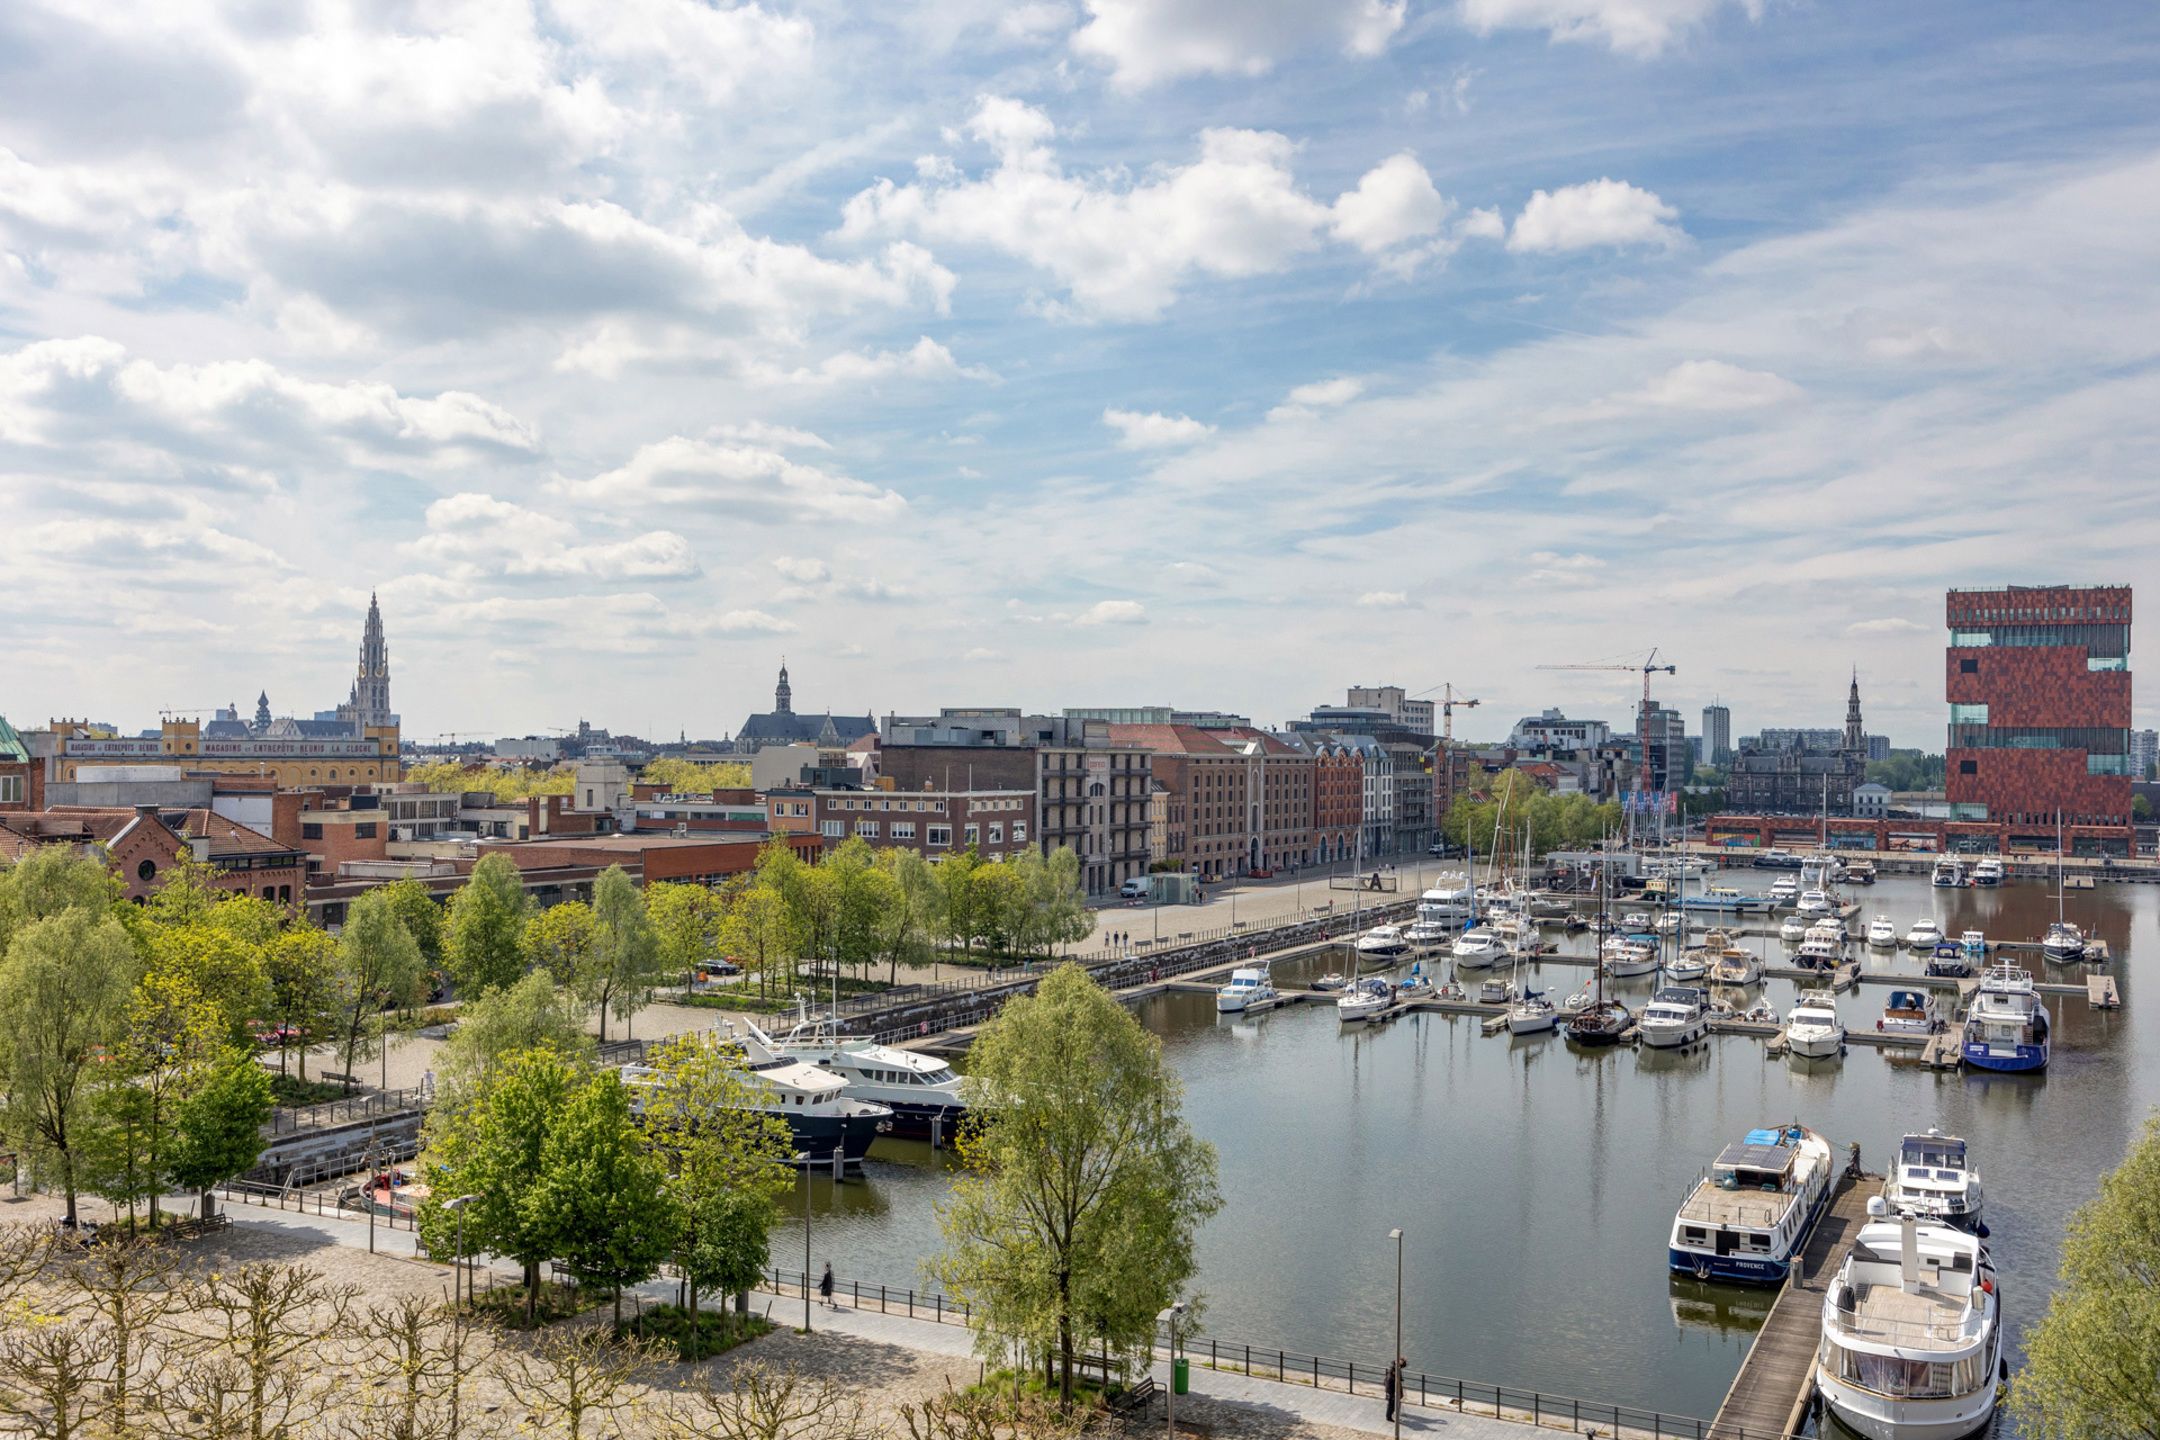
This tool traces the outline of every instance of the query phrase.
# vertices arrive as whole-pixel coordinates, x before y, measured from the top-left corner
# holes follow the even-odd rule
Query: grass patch
[[[616,1327],[617,1338],[631,1337],[669,1346],[685,1363],[710,1358],[774,1330],[772,1323],[758,1314],[736,1314],[730,1309],[699,1307],[694,1334],[688,1310],[672,1304],[652,1307]]]
[[[525,1306],[526,1292],[520,1285],[501,1285],[484,1289],[470,1304],[475,1315],[495,1320],[510,1329],[538,1328],[600,1307],[608,1303],[610,1295],[603,1289],[589,1289],[557,1283],[543,1283],[538,1294],[531,1323],[527,1323]]]
[[[302,1080],[294,1075],[273,1073],[270,1077],[271,1091],[275,1105],[289,1107],[304,1107],[344,1098],[347,1093],[346,1087],[338,1083],[319,1080]]]
[[[1003,1368],[987,1373],[983,1379],[966,1387],[962,1393],[971,1397],[1010,1400],[1017,1392],[1023,1396],[1054,1403],[1059,1399],[1058,1384],[1054,1378],[1047,1381],[1041,1372],[1033,1369],[1023,1372]],[[1106,1408],[1110,1394],[1123,1387],[1113,1386],[1111,1390],[1083,1376],[1076,1365],[1074,1380],[1074,1404],[1076,1409],[1085,1411]]]

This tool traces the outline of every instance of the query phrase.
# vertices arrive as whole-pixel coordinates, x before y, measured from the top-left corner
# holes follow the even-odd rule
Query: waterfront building
[[[1165,860],[1209,880],[1242,872],[1249,863],[1250,808],[1256,777],[1246,755],[1225,742],[1223,735],[1194,725],[1110,724],[1111,743],[1146,751],[1152,779],[1168,792]]]
[[[1721,766],[1728,762],[1732,754],[1730,709],[1719,700],[1703,708],[1701,719],[1701,758],[1704,763]]]
[[[1062,713],[1069,720],[1096,720],[1115,726],[1182,726],[1205,730],[1250,728],[1253,722],[1251,718],[1218,711],[1185,710],[1164,706],[1136,706],[1132,707],[1066,707]]]
[[[43,808],[43,766],[33,757],[22,737],[0,716],[0,812],[32,810]]]
[[[2030,830],[2054,825],[2058,812],[2066,824],[2129,827],[2132,593],[2128,586],[2011,586],[1946,592],[1946,695],[1949,717],[1945,788],[1954,819],[1991,820]]]
[[[1733,811],[1761,814],[1788,813],[1850,815],[1855,791],[1865,782],[1867,748],[1856,673],[1849,687],[1847,722],[1843,731],[1763,729],[1755,746],[1744,745],[1727,766],[1725,793]]]
[[[817,836],[828,849],[851,837],[860,838],[874,848],[912,849],[935,861],[973,848],[983,860],[1003,861],[1036,846],[1037,791],[1031,786],[1006,788],[941,787],[903,788],[888,779],[872,788],[801,787],[773,790],[763,797],[772,833]]]
[[[835,714],[829,711],[817,714],[798,713],[793,706],[789,673],[784,661],[779,668],[772,711],[749,715],[733,740],[739,750],[756,750],[775,744],[805,743],[843,748],[864,736],[876,733],[877,727],[870,715]]]

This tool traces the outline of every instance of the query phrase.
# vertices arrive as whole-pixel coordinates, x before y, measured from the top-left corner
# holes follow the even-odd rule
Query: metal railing
[[[327,1129],[356,1121],[396,1114],[418,1113],[432,1096],[426,1086],[383,1091],[366,1091],[309,1106],[275,1110],[268,1125],[272,1137],[315,1129]]]

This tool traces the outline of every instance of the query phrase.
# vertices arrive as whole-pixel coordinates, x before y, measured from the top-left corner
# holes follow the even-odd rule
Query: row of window
[[[2067,727],[1995,727],[1982,724],[1964,724],[1952,723],[1949,744],[1954,749],[2080,750],[2098,754],[2128,756],[2128,728],[2075,726]]]
[[[2128,654],[2129,630],[2128,625],[2089,624],[2002,624],[1983,628],[1953,629],[1950,644],[1955,648],[2010,647],[2016,648],[2081,646],[2094,656],[2120,657]]]

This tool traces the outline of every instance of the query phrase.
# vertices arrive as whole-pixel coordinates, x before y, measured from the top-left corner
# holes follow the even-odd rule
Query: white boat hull
[[[1992,1383],[1969,1396],[1937,1399],[1895,1399],[1868,1392],[1837,1379],[1817,1365],[1817,1381],[1825,1403],[1846,1427],[1869,1440],[1963,1440],[1986,1427],[1995,1409],[1996,1389]]]
[[[1388,1008],[1388,1000],[1375,998],[1370,1000],[1362,999],[1347,1003],[1337,1001],[1337,1015],[1339,1023],[1346,1025],[1362,1024],[1378,1017]]]
[[[1667,1025],[1638,1021],[1638,1031],[1644,1044],[1653,1048],[1678,1048],[1694,1044],[1708,1035],[1708,1022],[1706,1017],[1688,1023]]]
[[[1458,970],[1490,968],[1508,957],[1502,950],[1471,949],[1467,951],[1459,947],[1452,952],[1451,959]]]
[[[1521,1013],[1511,1013],[1508,1022],[1509,1032],[1514,1035],[1524,1035],[1549,1032],[1556,1028],[1559,1016],[1554,1009],[1535,1012]]]
[[[1789,1051],[1793,1056],[1812,1059],[1832,1058],[1838,1054],[1844,1043],[1843,1031],[1809,1029],[1796,1032],[1789,1029],[1786,1037]]]
[[[1634,960],[1610,960],[1602,962],[1606,974],[1609,978],[1618,979],[1637,978],[1655,973],[1659,967],[1656,959],[1646,961]]]

